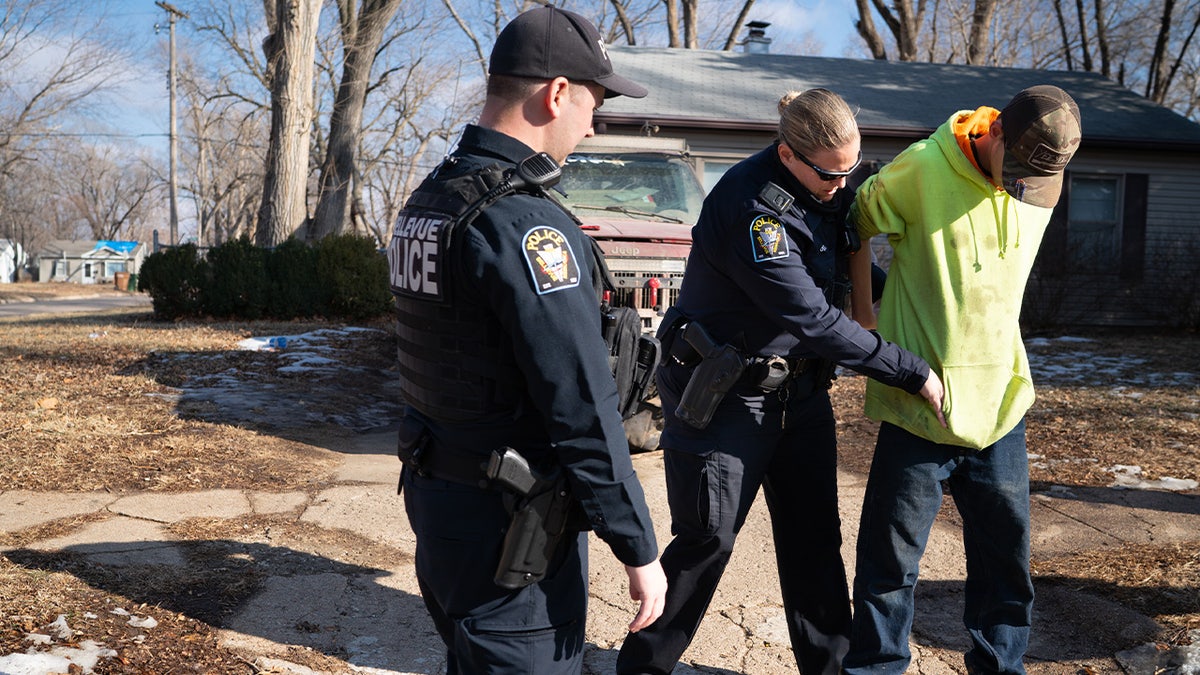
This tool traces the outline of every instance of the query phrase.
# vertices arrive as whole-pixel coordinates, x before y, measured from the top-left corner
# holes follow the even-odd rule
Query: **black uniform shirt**
[[[852,320],[839,309],[830,306],[815,278],[829,281],[835,268],[839,231],[853,194],[843,188],[828,205],[818,204],[782,163],[774,144],[730,168],[707,197],[693,233],[693,244],[677,306],[684,315],[705,327],[716,342],[731,344],[747,355],[828,359],[910,392],[919,392],[929,372],[924,360],[885,341]],[[795,198],[793,205],[781,215],[759,195],[767,182],[773,182]]]
[[[574,220],[549,199],[519,192],[499,200],[460,233],[459,259],[454,262],[453,296],[457,301],[478,303],[488,308],[490,325],[479,329],[499,332],[511,349],[501,350],[499,373],[510,372],[524,382],[508,382],[500,389],[518,392],[511,400],[496,401],[494,410],[467,424],[447,424],[431,419],[424,420],[438,443],[481,454],[503,446],[515,447],[534,464],[558,463],[569,472],[573,488],[595,530],[624,564],[641,566],[657,558],[657,547],[643,491],[633,469],[618,407],[618,394],[601,334],[599,304],[591,279],[590,245]],[[535,152],[514,137],[470,124],[453,155],[463,167],[512,166]]]

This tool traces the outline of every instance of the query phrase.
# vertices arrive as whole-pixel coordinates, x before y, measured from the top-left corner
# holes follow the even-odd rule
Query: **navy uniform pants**
[[[660,558],[669,582],[664,614],[653,625],[627,637],[618,657],[618,674],[670,673],[695,635],[730,558],[735,541],[761,485],[770,512],[784,611],[797,663],[802,674],[837,673],[847,646],[851,622],[849,594],[840,548],[842,543],[837,502],[835,421],[827,390],[812,391],[811,380],[802,379],[785,390],[790,393],[727,395],[706,430],[693,430],[671,414],[677,401],[669,372],[659,379],[667,426],[662,439],[673,539]]]
[[[500,492],[424,477],[405,470],[403,492],[406,509],[416,540],[416,571],[422,598],[448,651],[448,675],[526,675],[530,673],[571,674],[581,673],[587,600],[586,533],[568,534],[543,581],[518,590],[506,590],[493,582],[509,517]]]

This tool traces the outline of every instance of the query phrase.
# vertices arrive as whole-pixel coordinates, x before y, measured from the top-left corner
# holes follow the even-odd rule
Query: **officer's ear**
[[[570,82],[567,78],[559,76],[549,82],[543,93],[544,99],[543,104],[552,118],[556,119],[562,116],[566,110],[571,100]]]

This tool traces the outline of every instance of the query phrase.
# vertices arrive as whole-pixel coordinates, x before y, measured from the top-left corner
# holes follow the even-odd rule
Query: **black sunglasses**
[[[851,168],[845,171],[829,171],[819,168],[800,153],[792,149],[792,152],[799,160],[813,170],[821,181],[834,181],[840,178],[848,177],[859,167],[862,161],[862,154],[861,149],[858,155],[858,159]]]

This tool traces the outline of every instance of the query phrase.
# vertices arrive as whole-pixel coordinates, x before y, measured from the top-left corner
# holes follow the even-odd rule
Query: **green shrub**
[[[143,261],[138,274],[138,290],[148,293],[151,297],[153,310],[157,318],[170,320],[201,313],[204,281],[207,275],[207,264],[194,244],[185,244],[177,247],[166,248],[151,254]]]
[[[193,243],[162,250],[147,257],[140,271],[138,288],[150,294],[157,317],[167,319],[206,315],[222,318],[260,319],[267,316],[283,320],[318,315],[331,319],[343,318],[359,320],[385,315],[393,307],[386,257],[369,237],[348,234],[329,236],[312,246],[291,238],[272,250],[255,247],[246,236],[210,249],[203,259]]]
[[[254,245],[246,235],[237,239],[231,240],[209,250],[207,256],[209,277],[204,287],[204,312],[215,317],[237,317],[256,320],[265,316],[270,282],[267,272],[267,251]]]
[[[269,289],[267,304],[267,314],[273,317],[283,319],[312,316],[323,313],[323,309],[328,302],[327,293],[317,274],[317,253],[316,249],[295,238],[290,238],[271,251],[267,258]]]
[[[386,314],[393,307],[393,300],[389,286],[387,258],[377,247],[374,239],[363,235],[343,234],[328,236],[317,243],[317,276],[329,293],[326,308],[326,316],[341,316],[354,319],[370,318]]]

